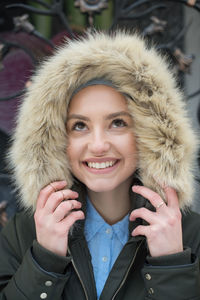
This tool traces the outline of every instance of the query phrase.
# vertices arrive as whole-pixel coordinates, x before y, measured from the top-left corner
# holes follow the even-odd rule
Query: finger
[[[179,202],[177,194],[175,190],[176,189],[174,189],[171,187],[168,186],[164,188],[165,193],[166,195],[166,199],[169,207],[175,208],[179,208]]]
[[[155,213],[143,207],[144,208],[141,208],[133,210],[129,217],[130,221],[134,221],[138,218],[140,218],[144,220],[150,224],[152,224],[156,222],[156,217]]]
[[[46,202],[45,208],[48,214],[49,213],[55,212],[54,211],[61,202],[67,199],[75,199],[79,196],[77,192],[68,189],[66,190],[62,190],[55,192],[57,193],[52,193]]]
[[[53,216],[55,220],[55,222],[59,222],[72,212],[73,209],[80,209],[82,205],[81,202],[74,200],[66,200],[68,201],[63,201],[55,210],[53,214]]]
[[[83,212],[84,211],[78,210],[80,211],[73,211],[67,216],[59,223],[60,226],[66,229],[66,232],[68,232],[71,227],[77,220],[81,220],[85,218],[85,216]]]
[[[138,225],[132,232],[132,236],[136,236],[141,235],[148,237],[150,229],[150,226],[146,225],[148,226],[141,225]]]
[[[50,195],[56,191],[56,190],[63,189],[67,184],[67,182],[65,181],[58,181],[47,185],[47,186],[42,189],[41,190],[38,197],[36,205],[36,209],[40,209],[44,207],[46,202]]]
[[[149,200],[150,202],[155,208],[160,210],[161,209],[165,207],[166,205],[162,199],[159,194],[146,187],[142,186],[138,186],[134,185],[132,188],[133,192],[137,193],[141,195],[145,198]]]

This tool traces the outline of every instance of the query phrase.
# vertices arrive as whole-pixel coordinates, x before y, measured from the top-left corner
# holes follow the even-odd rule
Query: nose
[[[110,148],[110,142],[107,135],[106,134],[103,130],[97,129],[96,130],[95,129],[91,135],[91,138],[88,144],[88,149],[92,154],[97,156],[101,156],[108,152]]]

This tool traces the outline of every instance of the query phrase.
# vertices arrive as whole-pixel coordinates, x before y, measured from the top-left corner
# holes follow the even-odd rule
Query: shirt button
[[[149,288],[148,292],[150,293],[148,294],[152,294],[150,295],[154,294],[154,292],[153,288]]]
[[[108,259],[105,255],[103,258],[102,256],[102,261],[105,262],[107,262]]]
[[[45,286],[50,287],[48,286],[52,286],[53,282],[52,284],[52,281],[46,281],[45,284]]]
[[[146,275],[145,273],[145,277],[147,280],[151,280],[151,275],[147,273]]]
[[[106,234],[110,234],[111,233],[111,229],[109,228],[106,229]]]
[[[40,296],[41,299],[46,299],[47,297],[47,293],[41,293]]]

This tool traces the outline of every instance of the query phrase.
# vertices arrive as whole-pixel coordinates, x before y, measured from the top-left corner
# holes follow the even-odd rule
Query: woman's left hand
[[[140,225],[135,228],[132,233],[133,236],[143,235],[146,236],[150,254],[153,257],[167,255],[177,253],[183,251],[182,230],[181,219],[181,214],[179,206],[178,198],[176,192],[173,188],[169,187],[164,188],[165,191],[167,204],[165,204],[161,197],[156,193],[149,189],[143,186],[133,186],[132,188],[133,192],[137,193],[149,200],[152,205],[156,208],[155,212],[151,211],[144,207],[137,209],[133,210],[130,216],[130,221],[134,221],[138,218],[141,218],[150,224],[148,225]]]

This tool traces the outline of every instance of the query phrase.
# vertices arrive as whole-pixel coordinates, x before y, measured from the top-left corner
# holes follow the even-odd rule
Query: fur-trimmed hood
[[[104,78],[111,81],[121,93],[130,95],[129,108],[134,120],[134,131],[136,136],[139,160],[138,169],[140,177],[144,185],[153,189],[162,195],[162,190],[161,186],[166,185],[172,186],[177,190],[181,207],[191,204],[193,187],[192,165],[196,146],[195,137],[190,127],[185,111],[183,98],[165,61],[154,48],[148,49],[142,39],[136,35],[119,32],[111,36],[101,33],[95,33],[79,40],[69,41],[61,48],[57,50],[56,54],[44,62],[32,80],[32,84],[26,94],[18,115],[17,125],[14,137],[14,141],[10,153],[10,161],[15,173],[15,177],[17,186],[23,206],[34,209],[40,189],[51,182],[66,179],[69,188],[73,182],[66,154],[67,138],[65,125],[67,117],[67,109],[72,93],[77,87],[94,78]]]

